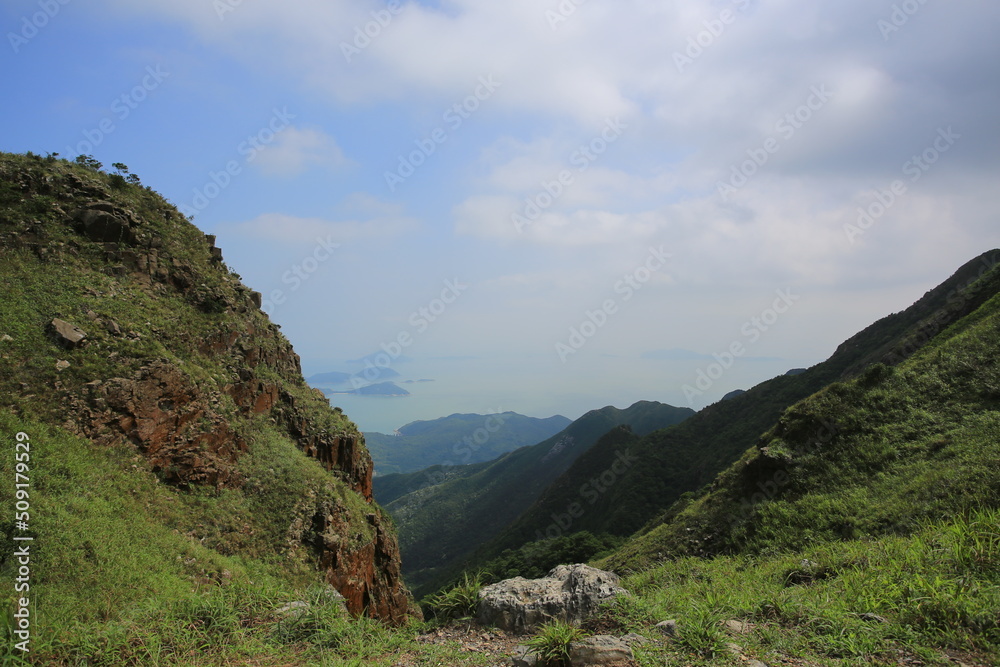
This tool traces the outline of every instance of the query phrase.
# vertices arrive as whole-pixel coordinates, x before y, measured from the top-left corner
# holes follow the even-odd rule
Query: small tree
[[[90,155],[78,155],[75,160],[76,163],[95,171],[101,171],[103,164]]]

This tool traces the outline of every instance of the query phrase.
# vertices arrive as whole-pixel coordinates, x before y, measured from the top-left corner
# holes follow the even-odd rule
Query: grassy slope
[[[989,510],[926,526],[909,536],[828,543],[773,557],[722,556],[711,559],[689,557],[672,560],[625,578],[622,584],[635,594],[616,603],[606,615],[611,624],[655,638],[659,635],[651,626],[668,618],[678,621],[679,637],[640,649],[640,665],[740,665],[726,650],[726,643],[737,642],[743,656],[754,657],[768,664],[827,665],[993,665],[1000,664],[1000,537],[997,532],[1000,512]],[[750,624],[746,635],[728,636],[720,623],[733,618]]]
[[[664,556],[692,553],[757,553],[803,547],[815,541],[907,531],[921,521],[950,516],[976,506],[1000,506],[1000,484],[994,472],[1000,467],[1000,367],[996,352],[1000,337],[1000,295],[996,295],[974,312],[947,329],[899,367],[876,365],[855,380],[834,384],[786,411],[778,423],[732,467],[719,476],[710,491],[668,521],[635,540],[609,561],[617,567],[641,568]],[[984,277],[983,283],[996,282],[999,269]]]

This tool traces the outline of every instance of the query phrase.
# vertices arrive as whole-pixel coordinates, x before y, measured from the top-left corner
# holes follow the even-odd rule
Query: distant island
[[[369,385],[349,391],[341,392],[328,392],[331,393],[342,393],[354,395],[369,396],[391,397],[406,396],[411,395],[408,391],[391,382],[383,382],[375,384]]]
[[[377,367],[354,373],[350,373],[334,371],[311,375],[306,380],[312,386],[322,388],[336,387],[350,383],[361,382],[371,382],[390,378],[399,377],[399,373],[393,369],[386,367]]]

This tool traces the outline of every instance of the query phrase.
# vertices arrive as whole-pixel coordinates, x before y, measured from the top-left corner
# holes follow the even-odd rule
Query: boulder
[[[483,625],[495,626],[508,631],[527,632],[542,625],[556,620],[576,625],[580,624],[596,611],[601,603],[627,591],[619,586],[619,577],[613,573],[604,571],[582,564],[557,566],[545,578],[530,580],[519,577],[485,587],[481,590],[476,619]]]
[[[569,662],[571,667],[588,667],[626,665],[630,664],[634,657],[632,650],[627,643],[620,639],[606,635],[597,635],[573,642],[569,646]]]
[[[137,241],[134,233],[124,212],[108,202],[95,202],[77,213],[76,220],[82,233],[93,241],[108,243],[123,243],[127,245],[135,245]]]
[[[529,646],[520,645],[515,648],[515,653],[510,659],[510,663],[512,667],[537,667],[541,663],[538,656]]]
[[[70,323],[60,319],[56,318],[51,321],[50,326],[58,342],[66,348],[71,349],[78,347],[85,339],[87,335],[83,330]]]
[[[675,637],[677,634],[677,620],[670,619],[658,623],[655,627],[666,636],[671,637]]]

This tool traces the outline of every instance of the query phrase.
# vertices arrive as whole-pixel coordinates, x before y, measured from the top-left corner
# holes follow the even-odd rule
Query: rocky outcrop
[[[381,513],[374,510],[365,517],[368,525],[358,533],[361,542],[351,533],[359,529],[351,526],[346,512],[341,507],[322,507],[313,517],[316,539],[312,546],[318,554],[320,566],[326,573],[327,581],[344,596],[347,609],[352,614],[365,614],[394,623],[403,623],[409,615],[420,614],[417,610],[411,609],[410,599],[400,571],[400,556],[395,536],[384,523]]]
[[[622,667],[633,664],[634,654],[628,643],[621,639],[606,635],[596,635],[569,643],[569,662],[571,667]]]
[[[206,484],[220,487],[237,485],[240,481],[233,470],[239,455],[246,451],[247,443],[233,432],[225,419],[212,409],[205,395],[174,365],[161,361],[142,368],[129,378],[115,378],[87,383],[85,395],[75,402],[75,417],[83,434],[97,441],[108,441],[125,437],[140,449],[164,480],[175,485]]]
[[[519,577],[485,587],[481,590],[476,619],[484,625],[497,627],[507,631],[528,632],[546,623],[557,621],[578,625],[595,612],[601,603],[627,592],[619,586],[620,580],[616,574],[581,564],[559,566],[550,571],[545,578],[530,580]]]

